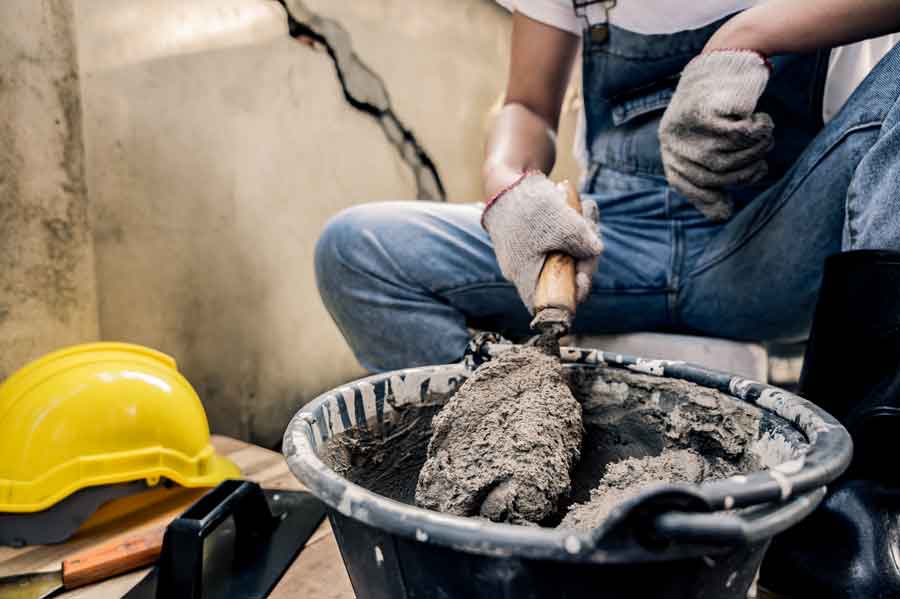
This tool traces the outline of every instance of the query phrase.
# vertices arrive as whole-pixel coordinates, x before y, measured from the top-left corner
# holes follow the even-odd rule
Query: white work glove
[[[598,236],[596,203],[582,202],[582,215],[567,205],[567,191],[564,186],[555,184],[540,172],[528,172],[516,183],[489,202],[482,217],[482,223],[492,239],[496,256],[503,275],[515,285],[528,310],[533,314],[533,299],[539,276],[548,253],[560,251],[576,259],[576,295],[579,303],[588,297],[592,276],[597,267],[597,260],[604,247]]]
[[[659,137],[664,170],[669,184],[692,202],[694,206],[708,218],[717,221],[729,218],[733,210],[733,202],[723,187],[754,183],[767,174],[765,155],[773,146],[773,121],[768,114],[753,111],[767,84],[770,73],[769,63],[760,53],[748,50],[718,50],[696,56],[684,69],[672,99],[660,122]]]

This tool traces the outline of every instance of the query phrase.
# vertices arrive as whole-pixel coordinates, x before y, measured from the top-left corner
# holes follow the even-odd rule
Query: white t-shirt
[[[613,25],[639,34],[667,34],[702,27],[733,13],[760,3],[765,0],[692,0],[688,3],[669,0],[619,0],[609,14],[609,22]],[[885,36],[837,48],[831,52],[823,100],[823,117],[826,122],[834,116],[875,64],[900,40],[900,33]],[[571,0],[496,0],[507,9],[517,11],[537,21],[580,35],[583,24],[575,14]],[[586,7],[586,16],[591,23],[606,22],[603,7],[598,3]]]

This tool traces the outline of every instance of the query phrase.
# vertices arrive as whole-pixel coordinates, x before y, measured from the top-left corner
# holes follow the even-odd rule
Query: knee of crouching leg
[[[355,226],[355,219],[352,213],[357,207],[352,207],[343,210],[327,221],[316,243],[314,257],[316,279],[320,290],[328,287],[330,276],[341,266],[341,248],[346,245],[346,239],[352,239]]]
[[[352,269],[355,261],[365,259],[368,252],[363,246],[368,236],[367,232],[377,229],[383,210],[379,210],[379,204],[363,204],[346,208],[334,216],[327,222],[316,243],[314,256],[316,278],[320,291],[325,291],[331,287],[340,283],[346,274],[348,268]]]

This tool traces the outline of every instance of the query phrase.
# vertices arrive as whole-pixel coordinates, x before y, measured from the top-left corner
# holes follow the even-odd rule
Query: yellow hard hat
[[[0,512],[34,512],[43,510],[85,487],[143,480],[154,486],[162,477],[187,487],[213,486],[225,479],[241,476],[235,464],[216,454],[210,442],[209,424],[197,393],[177,369],[173,358],[146,347],[122,343],[92,343],[67,348],[47,355],[23,367],[0,385]]]

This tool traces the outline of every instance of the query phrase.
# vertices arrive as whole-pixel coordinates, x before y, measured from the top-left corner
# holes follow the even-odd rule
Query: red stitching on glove
[[[759,51],[747,48],[718,48],[704,53],[727,52],[748,52],[754,54],[761,59],[764,65],[769,69],[770,73],[775,69],[766,55]]]
[[[516,186],[528,176],[532,174],[538,174],[542,172],[535,169],[531,169],[522,173],[513,181],[498,191],[487,201],[481,217],[481,226],[486,229],[484,222],[485,216],[488,210],[507,192]]]

